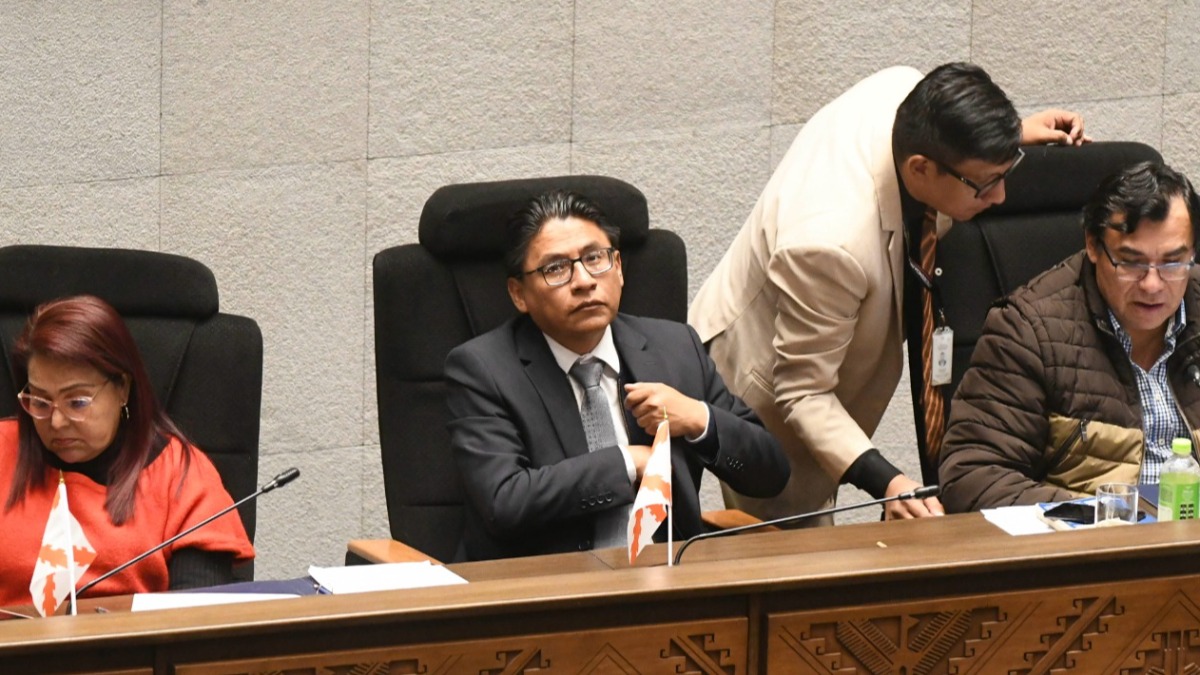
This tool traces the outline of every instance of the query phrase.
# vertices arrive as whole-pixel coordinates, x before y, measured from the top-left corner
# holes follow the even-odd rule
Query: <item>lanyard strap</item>
[[[909,254],[906,258],[908,268],[921,286],[930,294],[936,318],[938,328],[943,328],[947,326],[947,322],[944,309],[944,304],[938,286],[921,267],[917,261]]]

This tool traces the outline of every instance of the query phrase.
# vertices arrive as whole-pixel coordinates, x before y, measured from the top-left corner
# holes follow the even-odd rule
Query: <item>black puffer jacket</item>
[[[940,464],[941,499],[948,511],[959,512],[999,506],[1063,500],[1092,492],[1103,482],[1138,483],[1143,451],[1140,398],[1131,364],[1109,322],[1107,307],[1096,284],[1094,267],[1081,251],[997,303],[990,311],[969,368],[955,394]],[[1200,387],[1186,376],[1186,367],[1200,359],[1200,268],[1195,268],[1184,297],[1186,325],[1168,362],[1168,378],[1195,441],[1200,415]]]

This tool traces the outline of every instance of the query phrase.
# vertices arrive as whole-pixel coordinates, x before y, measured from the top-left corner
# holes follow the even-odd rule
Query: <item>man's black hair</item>
[[[591,222],[605,232],[614,248],[619,248],[620,229],[610,224],[603,212],[594,202],[579,194],[562,190],[552,190],[534,198],[513,216],[508,225],[508,247],[505,257],[507,276],[519,278],[524,271],[523,266],[530,244],[548,220],[574,218]]]
[[[899,164],[912,155],[923,155],[943,165],[956,165],[966,160],[979,159],[994,165],[1012,161],[1018,152],[1021,135],[1021,120],[1010,100],[981,67],[972,64],[956,62],[937,67],[922,79],[897,109],[892,137],[894,159]]]
[[[1176,197],[1182,198],[1187,208],[1192,228],[1193,248],[1197,246],[1197,220],[1200,215],[1200,199],[1189,180],[1181,173],[1162,163],[1147,161],[1133,165],[1109,175],[1102,181],[1091,199],[1083,209],[1081,220],[1085,235],[1094,241],[1101,241],[1105,229],[1112,229],[1125,234],[1132,234],[1144,219],[1154,222],[1162,221],[1167,217],[1172,200]],[[1113,218],[1119,214],[1124,219],[1115,223]]]

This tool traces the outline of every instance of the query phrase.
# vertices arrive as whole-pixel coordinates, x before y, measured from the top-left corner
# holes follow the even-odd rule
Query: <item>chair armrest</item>
[[[761,520],[740,510],[734,509],[707,511],[702,513],[702,522],[712,530],[723,530],[762,522]],[[756,531],[779,531],[776,526],[766,526]]]
[[[381,563],[410,562],[421,562],[428,561],[441,566],[441,562],[400,541],[379,539],[377,540],[353,540],[348,543],[346,559],[348,564],[355,562],[361,562],[370,564]]]

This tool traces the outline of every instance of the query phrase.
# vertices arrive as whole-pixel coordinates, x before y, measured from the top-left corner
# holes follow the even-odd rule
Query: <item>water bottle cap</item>
[[[1190,440],[1186,438],[1175,438],[1172,442],[1172,450],[1175,455],[1190,455],[1192,450],[1192,444]]]

